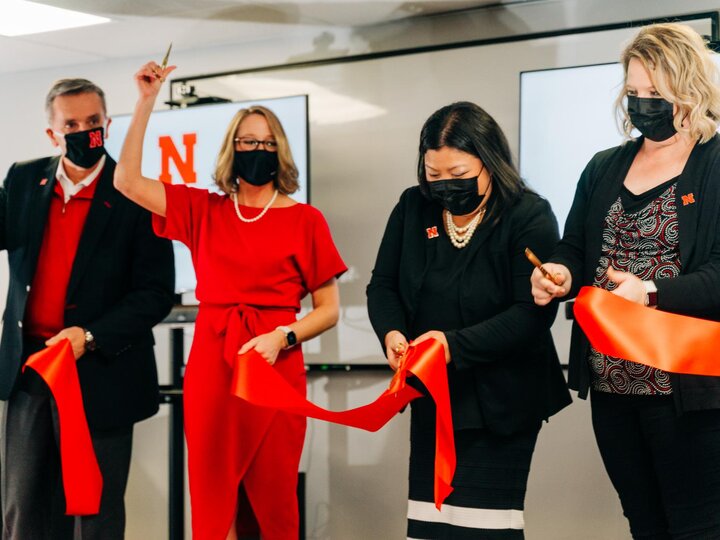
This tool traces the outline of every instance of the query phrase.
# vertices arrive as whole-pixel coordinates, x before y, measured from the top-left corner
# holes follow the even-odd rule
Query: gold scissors
[[[161,65],[161,70],[165,70],[167,66],[169,58],[170,53],[172,48],[172,42],[171,42],[163,59]]]
[[[530,249],[526,247],[525,250],[525,254],[529,261],[537,268],[538,268],[545,278],[551,281],[556,285],[561,285],[557,282],[557,278],[554,276],[543,267],[541,261],[537,257]]]
[[[406,347],[403,343],[401,343],[392,348],[392,350],[398,358],[405,357],[403,356],[407,353]]]

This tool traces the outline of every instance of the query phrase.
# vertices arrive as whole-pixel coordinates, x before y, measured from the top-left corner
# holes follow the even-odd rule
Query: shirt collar
[[[65,170],[62,156],[59,162],[56,173],[56,177],[63,190],[64,198],[64,202],[66,203],[74,196],[84,188],[92,184],[102,172],[106,159],[106,155],[103,155],[98,162],[95,167],[89,175],[81,181],[76,184],[71,181]]]

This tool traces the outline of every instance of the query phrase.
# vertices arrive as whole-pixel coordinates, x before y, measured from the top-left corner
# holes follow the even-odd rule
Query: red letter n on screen
[[[172,184],[172,176],[169,170],[170,166],[170,160],[172,160],[184,183],[189,184],[197,182],[197,176],[194,165],[194,151],[197,138],[196,133],[183,134],[183,144],[185,148],[185,160],[181,157],[179,152],[170,136],[163,136],[159,137],[158,142],[161,152],[161,172],[159,178],[162,182]]]

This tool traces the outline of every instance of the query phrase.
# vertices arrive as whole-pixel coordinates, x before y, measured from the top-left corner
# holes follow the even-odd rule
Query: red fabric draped
[[[66,502],[66,515],[94,515],[99,513],[103,482],[94,451],[87,423],[75,359],[69,341],[66,339],[56,344],[30,356],[22,370],[29,368],[38,373],[50,389],[58,409],[62,476]]]
[[[394,415],[411,401],[422,394],[404,383],[408,372],[421,380],[436,403],[436,446],[434,492],[435,503],[438,509],[452,490],[451,482],[455,471],[456,461],[445,357],[442,344],[432,339],[416,345],[410,346],[391,382],[390,388],[370,404],[344,411],[330,411],[313,404],[297,392],[254,350],[238,356],[235,364],[231,390],[233,394],[255,405],[274,408],[289,412],[374,432],[386,424]]]
[[[587,336],[593,347],[599,352],[663,370],[668,372],[699,375],[720,376],[720,363],[718,357],[720,349],[720,323],[656,310],[629,301],[602,289],[593,287],[583,287],[577,297],[574,307],[575,318]]]

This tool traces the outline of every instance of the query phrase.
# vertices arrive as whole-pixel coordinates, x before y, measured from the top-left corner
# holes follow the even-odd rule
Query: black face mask
[[[676,132],[673,122],[673,104],[661,98],[640,98],[636,96],[627,96],[627,103],[628,114],[633,125],[640,133],[648,139],[657,142],[661,142],[666,140],[673,136]]]
[[[236,177],[240,177],[251,185],[258,186],[264,185],[276,179],[279,163],[277,153],[264,150],[254,150],[252,151],[235,151],[233,165],[233,173]]]
[[[104,128],[102,127],[90,130],[64,134],[66,148],[65,157],[79,167],[87,169],[95,165],[105,153],[104,140]]]
[[[444,208],[454,215],[459,216],[468,214],[477,209],[484,197],[478,193],[478,177],[463,179],[442,179],[433,181],[428,183],[429,190],[431,198],[437,202]]]

